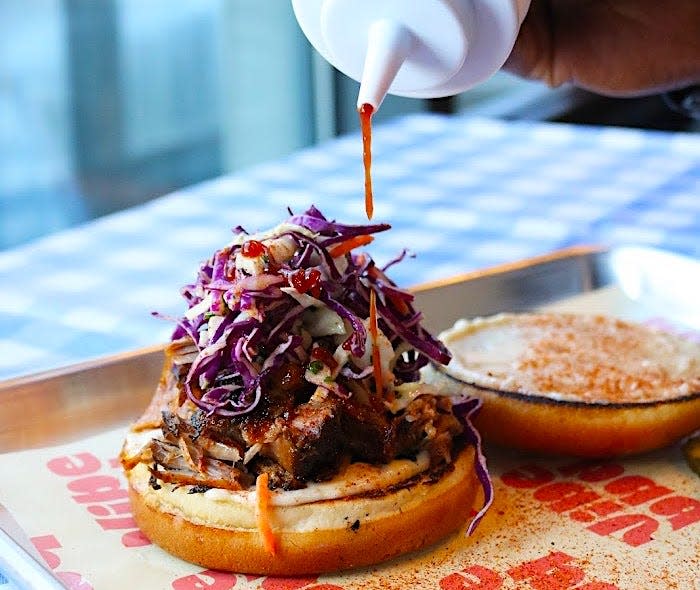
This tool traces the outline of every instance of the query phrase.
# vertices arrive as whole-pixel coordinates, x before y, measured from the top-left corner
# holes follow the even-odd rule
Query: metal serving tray
[[[523,311],[549,305],[571,307],[578,297],[612,289],[617,290],[613,297],[608,296],[601,311],[633,319],[643,312],[646,317],[657,315],[690,329],[700,329],[700,308],[696,298],[700,288],[700,262],[674,254],[646,248],[626,247],[607,250],[596,247],[575,247],[546,255],[415,287],[416,306],[425,313],[425,326],[436,333],[450,326],[459,318],[481,316],[506,311]],[[57,444],[83,437],[123,424],[138,415],[152,395],[162,365],[162,346],[157,346],[24,377],[0,382],[0,396],[3,418],[0,422],[0,453]],[[588,308],[596,302],[588,300]]]
[[[630,319],[662,318],[682,330],[700,330],[700,310],[696,298],[700,288],[700,262],[657,250],[631,247],[606,250],[595,247],[577,247],[534,258],[415,287],[416,306],[424,312],[426,326],[435,333],[449,327],[459,318],[488,315],[504,311],[523,311],[541,308],[596,311]],[[0,396],[3,419],[0,423],[0,453],[50,446],[77,440],[124,425],[140,414],[152,394],[162,366],[162,345],[25,377],[0,382]],[[0,567],[22,587],[60,588],[60,584],[42,563],[27,538],[0,503]]]

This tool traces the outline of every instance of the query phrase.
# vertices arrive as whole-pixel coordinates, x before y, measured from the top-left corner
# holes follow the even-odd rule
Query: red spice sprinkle
[[[265,245],[261,242],[256,240],[249,240],[244,242],[241,249],[241,252],[243,256],[251,258],[255,258],[260,256],[265,253],[266,249]]]
[[[291,286],[295,288],[301,294],[309,293],[314,297],[318,298],[321,290],[321,272],[317,269],[313,268],[311,269],[300,269],[290,275],[289,279]]]
[[[332,354],[323,347],[317,346],[312,350],[311,354],[311,358],[321,361],[324,364],[332,371],[336,369],[338,365],[338,363],[335,359]]]

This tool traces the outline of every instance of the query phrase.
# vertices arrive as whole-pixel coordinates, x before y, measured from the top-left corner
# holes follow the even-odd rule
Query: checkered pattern
[[[389,261],[406,246],[416,256],[392,268],[392,278],[404,286],[542,253],[577,243],[634,244],[658,247],[700,258],[700,139],[697,135],[425,115],[414,115],[376,127],[374,137],[375,219],[392,223],[393,231],[379,235],[369,250],[379,263]],[[285,217],[287,205],[297,213],[314,203],[328,216],[347,222],[364,222],[360,138],[353,134],[239,174],[223,177],[0,254],[0,379],[161,342],[169,336],[171,325],[150,315],[151,310],[178,315],[183,309],[178,287],[192,280],[199,262],[230,239],[230,228],[240,224],[252,231],[274,225]]]

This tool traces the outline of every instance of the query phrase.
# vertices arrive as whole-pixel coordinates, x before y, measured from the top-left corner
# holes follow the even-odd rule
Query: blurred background
[[[275,158],[357,128],[356,100],[357,84],[336,71],[315,54],[296,24],[290,2],[283,0],[0,0],[0,250],[18,245],[43,235],[115,211],[197,182]],[[426,101],[388,97],[377,116],[377,121],[410,112],[424,111],[674,130],[695,130],[690,121],[668,110],[659,96],[615,101],[568,88],[553,90],[499,73],[488,82],[455,98]]]

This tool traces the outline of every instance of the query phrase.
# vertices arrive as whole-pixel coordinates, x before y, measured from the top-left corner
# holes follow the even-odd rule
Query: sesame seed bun
[[[465,447],[443,472],[414,476],[389,488],[378,487],[370,492],[314,501],[310,495],[308,502],[286,502],[284,496],[295,492],[272,491],[269,518],[276,545],[275,555],[267,549],[256,523],[256,491],[232,492],[212,489],[204,493],[190,493],[189,486],[159,485],[157,490],[149,484],[150,473],[144,462],[127,471],[133,514],[140,528],[149,539],[174,555],[207,568],[263,575],[300,575],[330,572],[374,564],[426,547],[461,528],[469,519],[478,487],[474,470],[474,447]],[[351,474],[354,481],[362,467],[355,464]],[[367,466],[367,477],[372,478],[375,468]],[[342,480],[342,473],[334,479]]]
[[[528,451],[596,458],[636,454],[669,445],[700,428],[700,343],[641,325],[603,316],[544,313],[540,314],[506,314],[460,322],[440,336],[453,355],[452,362],[441,370],[432,368],[426,372],[426,379],[455,394],[465,394],[481,398],[484,406],[474,422],[486,441]]]

